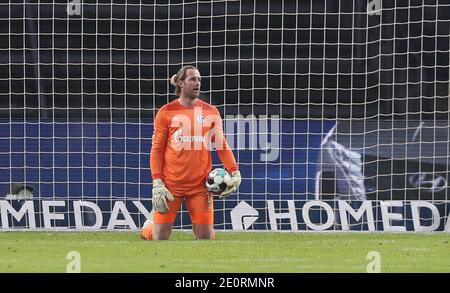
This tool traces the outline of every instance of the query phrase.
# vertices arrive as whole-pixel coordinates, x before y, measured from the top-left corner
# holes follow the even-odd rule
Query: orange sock
[[[142,229],[140,234],[141,238],[141,239],[146,240],[152,240],[152,232],[153,224],[148,224]]]

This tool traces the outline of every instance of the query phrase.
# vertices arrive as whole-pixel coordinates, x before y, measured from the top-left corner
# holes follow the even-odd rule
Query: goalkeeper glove
[[[224,198],[233,193],[237,190],[241,183],[241,176],[240,171],[233,171],[231,175],[231,179],[227,185],[227,189],[221,193],[219,195],[220,198]]]
[[[167,203],[167,198],[169,201],[173,201],[174,199],[173,195],[170,192],[165,186],[162,180],[160,179],[155,179],[154,181],[153,179],[152,198],[152,203],[155,210],[160,213],[166,213],[169,209],[169,207]]]

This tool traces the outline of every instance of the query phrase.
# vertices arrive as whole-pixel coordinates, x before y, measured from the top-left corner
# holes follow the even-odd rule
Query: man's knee
[[[214,239],[213,234],[214,233],[195,233],[196,239],[199,240],[212,240]]]
[[[155,224],[153,228],[153,232],[152,237],[153,235],[153,240],[167,240],[170,238],[172,230],[172,225],[170,224]]]
[[[207,227],[203,226],[199,227],[197,224],[196,227],[194,229],[194,234],[197,240],[211,240],[215,239],[215,230],[211,227]]]
[[[170,236],[170,234],[161,234],[163,233],[155,234],[154,232],[153,236],[153,240],[169,240]]]

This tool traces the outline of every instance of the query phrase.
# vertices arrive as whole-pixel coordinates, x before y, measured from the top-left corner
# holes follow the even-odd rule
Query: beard
[[[194,99],[199,97],[199,93],[198,95],[197,92],[193,90],[194,91],[192,91],[187,95],[185,96],[192,100],[194,100]]]

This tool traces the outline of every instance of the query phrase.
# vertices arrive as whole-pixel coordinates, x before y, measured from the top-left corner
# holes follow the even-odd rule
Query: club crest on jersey
[[[205,118],[204,116],[200,115],[196,117],[197,121],[197,122],[202,123],[204,122]]]

